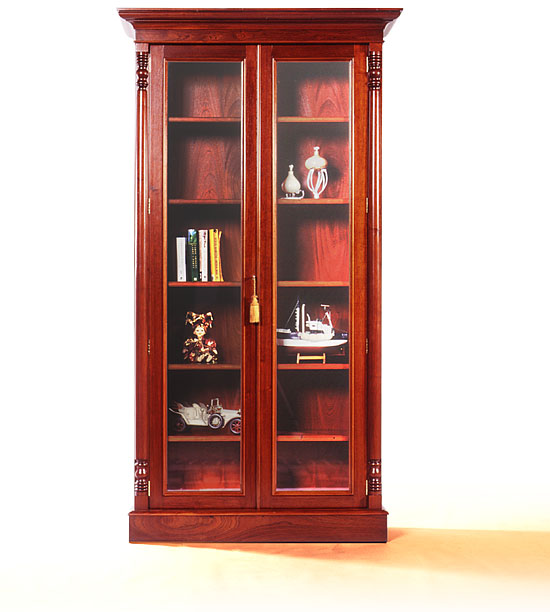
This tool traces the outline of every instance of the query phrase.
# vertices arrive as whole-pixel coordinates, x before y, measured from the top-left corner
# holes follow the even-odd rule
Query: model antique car
[[[195,426],[210,427],[211,429],[218,430],[228,425],[231,432],[235,435],[240,435],[241,429],[241,411],[225,409],[219,402],[219,398],[215,398],[210,401],[209,407],[199,402],[188,403],[172,402],[169,408],[170,414],[170,429],[177,433],[182,433],[190,426]]]

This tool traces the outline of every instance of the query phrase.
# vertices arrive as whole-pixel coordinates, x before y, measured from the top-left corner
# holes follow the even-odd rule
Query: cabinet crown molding
[[[203,43],[218,44],[239,42],[249,44],[294,42],[298,33],[302,42],[320,43],[367,42],[382,42],[403,9],[226,9],[176,9],[122,8],[117,10],[121,18],[132,26],[125,31],[138,43]]]

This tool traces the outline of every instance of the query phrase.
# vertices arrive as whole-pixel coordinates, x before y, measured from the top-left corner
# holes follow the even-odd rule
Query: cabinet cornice
[[[136,42],[176,44],[185,43],[221,44],[225,43],[272,44],[295,42],[297,35],[302,43],[381,42],[401,13],[401,9],[298,9],[155,9],[124,8],[118,10],[119,16],[132,26],[133,32],[127,30]]]

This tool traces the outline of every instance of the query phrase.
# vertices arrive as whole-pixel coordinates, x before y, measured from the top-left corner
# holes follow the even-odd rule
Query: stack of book
[[[218,229],[207,229],[201,230],[189,229],[186,236],[176,238],[177,282],[206,282],[210,281],[217,282],[223,282],[223,278],[221,262],[220,245],[222,230]]]

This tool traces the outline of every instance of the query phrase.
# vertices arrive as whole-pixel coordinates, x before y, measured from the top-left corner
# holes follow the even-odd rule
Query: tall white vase
[[[317,145],[314,149],[314,155],[307,159],[304,166],[309,170],[307,178],[307,188],[313,193],[314,199],[319,199],[320,195],[326,188],[328,184],[328,174],[326,169],[328,164],[327,160],[319,155],[319,147]]]

